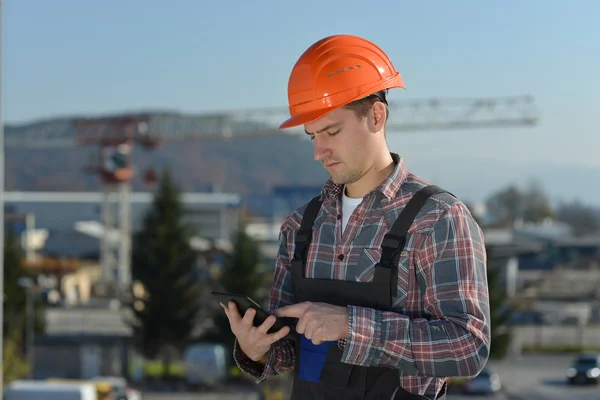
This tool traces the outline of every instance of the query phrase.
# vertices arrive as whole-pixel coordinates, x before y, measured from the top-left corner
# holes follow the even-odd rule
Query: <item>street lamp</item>
[[[26,290],[26,320],[27,350],[27,357],[30,368],[30,379],[33,375],[34,359],[34,323],[35,319],[34,314],[33,293],[34,285],[33,279],[28,277],[23,277],[18,279],[18,285]]]

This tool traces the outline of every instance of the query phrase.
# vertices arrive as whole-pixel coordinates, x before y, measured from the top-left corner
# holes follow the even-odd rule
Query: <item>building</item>
[[[102,192],[5,192],[5,211],[7,215],[20,215],[29,216],[29,223],[35,225],[27,227],[25,221],[11,221],[19,234],[28,228],[37,233],[44,233],[45,242],[39,250],[46,254],[61,257],[98,258],[101,221]],[[238,226],[241,198],[238,194],[220,193],[182,193],[182,199],[190,222],[196,227],[198,238],[208,241],[223,242],[227,243]],[[153,194],[149,192],[135,192],[131,194],[132,233],[140,228],[145,214],[153,200]]]
[[[101,375],[126,376],[134,353],[131,348],[131,329],[124,321],[120,310],[112,308],[112,299],[100,299],[90,296],[92,285],[99,279],[100,269],[98,260],[103,227],[101,215],[102,192],[5,192],[5,225],[20,235],[30,266],[30,273],[36,276],[39,287],[35,289],[53,306],[46,309],[46,333],[34,338],[34,354],[33,377],[38,379],[53,378],[67,378],[78,379]],[[216,193],[181,193],[188,220],[197,229],[192,245],[196,249],[210,248],[212,244],[223,247],[230,246],[229,241],[234,232],[238,228],[241,199],[238,194]],[[131,222],[132,232],[139,230],[146,212],[152,204],[153,193],[131,193]],[[38,258],[43,261],[36,267]]]

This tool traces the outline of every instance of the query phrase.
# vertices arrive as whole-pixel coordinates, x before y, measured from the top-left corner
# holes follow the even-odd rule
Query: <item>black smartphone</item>
[[[256,313],[253,322],[254,326],[260,326],[271,314],[264,309],[259,304],[249,297],[244,295],[220,292],[214,291],[210,293],[223,304],[226,305],[232,300],[236,305],[239,313],[243,316],[248,309],[251,308],[255,309]],[[276,320],[272,327],[268,331],[268,333],[272,333],[278,331],[285,326],[288,326],[290,329],[289,333],[284,337],[286,339],[297,340],[298,336],[297,332],[295,330],[295,322],[298,319],[280,318],[276,318]]]

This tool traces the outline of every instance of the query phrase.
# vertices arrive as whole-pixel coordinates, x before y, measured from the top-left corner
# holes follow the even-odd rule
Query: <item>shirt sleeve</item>
[[[269,352],[267,364],[263,365],[257,363],[246,356],[239,346],[237,338],[234,343],[234,349],[233,353],[236,364],[242,372],[252,377],[255,383],[259,383],[272,376],[285,372],[294,366],[293,362],[289,366],[289,360],[294,360],[294,345],[287,340],[281,340],[273,344]]]
[[[241,371],[254,378],[255,382],[259,383],[272,376],[283,373],[295,367],[295,350],[293,342],[286,339],[282,339],[272,345],[269,351],[268,360],[265,365],[261,365],[248,358],[243,352],[239,346],[237,340],[235,340],[233,354],[234,360]],[[289,233],[283,228],[289,224],[284,223],[280,232],[279,239],[279,249],[275,267],[272,287],[269,300],[269,310],[273,310],[293,303],[293,289],[291,267],[289,253],[290,244],[288,241]]]
[[[426,290],[420,295],[427,318],[412,318],[393,312],[386,312],[358,306],[349,306],[349,331],[342,359],[346,363],[365,366],[385,366],[399,369],[410,375],[437,377],[475,377],[486,363],[489,355],[490,343],[489,293],[487,284],[486,255],[483,233],[464,204],[458,203],[449,207],[435,224],[432,230],[422,235],[421,243],[415,257],[415,269]]]

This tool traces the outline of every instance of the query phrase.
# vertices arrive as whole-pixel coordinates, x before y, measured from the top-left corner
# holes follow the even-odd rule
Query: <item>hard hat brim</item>
[[[406,89],[402,76],[397,71],[393,76],[377,82],[372,86],[363,90],[359,95],[347,96],[343,93],[337,94],[334,96],[341,96],[336,99],[336,101],[330,101],[330,106],[294,114],[280,125],[280,130],[297,126],[312,122],[318,119],[328,113],[367,96],[382,90],[387,90],[397,88]]]
[[[314,121],[320,118],[329,112],[340,107],[333,107],[329,109],[314,110],[316,111],[297,114],[284,121],[279,127],[280,130],[295,127],[309,123]]]

